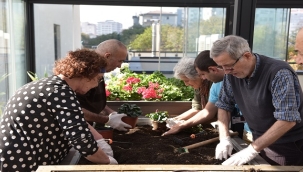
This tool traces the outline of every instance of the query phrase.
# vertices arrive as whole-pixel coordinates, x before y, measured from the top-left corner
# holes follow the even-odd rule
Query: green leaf
[[[32,81],[34,81],[39,80],[39,79],[36,73],[29,71],[27,71],[28,76],[30,77]]]

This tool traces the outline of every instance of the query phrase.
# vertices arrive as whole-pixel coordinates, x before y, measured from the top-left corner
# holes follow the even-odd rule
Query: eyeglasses
[[[220,66],[215,67],[220,70],[229,71],[235,70],[234,69],[234,67],[239,60],[244,54],[242,54],[233,64],[228,67]]]

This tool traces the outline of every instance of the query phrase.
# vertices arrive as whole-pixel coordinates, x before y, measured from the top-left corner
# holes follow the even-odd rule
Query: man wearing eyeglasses
[[[239,36],[230,35],[214,42],[210,55],[217,64],[219,69],[223,70],[225,74],[219,99],[216,103],[218,110],[218,121],[220,138],[220,142],[216,148],[216,159],[221,157],[228,159],[221,164],[226,165],[243,165],[256,157],[259,153],[270,165],[303,165],[303,124],[301,121],[303,113],[303,96],[297,75],[293,70],[286,62],[267,57],[266,56],[252,53],[247,41]],[[236,103],[239,107],[243,115],[251,130],[254,140],[248,147],[228,158],[228,155],[231,155],[233,147],[231,141],[228,130],[228,125],[230,121],[230,113]]]
[[[295,51],[294,49],[296,56],[295,60],[297,64],[303,65],[303,28],[302,28],[300,29],[299,29],[298,33],[297,33],[295,45]]]

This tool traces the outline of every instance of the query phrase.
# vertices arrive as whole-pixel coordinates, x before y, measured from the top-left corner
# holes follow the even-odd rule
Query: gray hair
[[[230,57],[236,60],[242,55],[246,52],[250,52],[251,54],[251,50],[247,41],[243,38],[239,36],[232,35],[228,35],[214,42],[210,52],[210,57],[213,58],[214,58],[220,55],[225,52],[229,54]]]
[[[110,39],[105,41],[104,41],[99,44],[96,49],[96,52],[102,54],[109,53],[114,54],[120,50],[123,49],[123,50],[127,50],[126,46],[121,42],[115,39]]]
[[[180,79],[180,76],[185,76],[190,79],[196,79],[198,76],[198,74],[196,70],[195,69],[194,63],[195,59],[193,58],[183,57],[185,58],[181,58],[181,60],[177,63],[173,69],[174,73],[174,77],[178,79]]]

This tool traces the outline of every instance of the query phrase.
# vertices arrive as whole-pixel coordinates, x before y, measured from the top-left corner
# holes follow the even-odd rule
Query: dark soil
[[[144,126],[137,126],[133,129],[127,132],[114,131],[113,140],[120,142],[129,142],[132,144],[127,144],[114,142],[111,145],[114,152],[114,157],[118,162],[120,164],[198,164],[219,165],[224,161],[217,160],[214,158],[215,154],[215,148],[218,142],[211,143],[206,145],[195,148],[189,149],[189,153],[180,152],[178,148],[217,137],[218,137],[217,131],[211,125],[207,126],[202,126],[205,131],[202,136],[192,139],[189,136],[193,133],[190,133],[183,131],[175,135],[161,136],[164,131],[152,130],[152,126],[146,125]],[[78,164],[94,164],[82,157]],[[183,143],[182,145],[178,144],[175,140],[175,138],[182,139]]]

